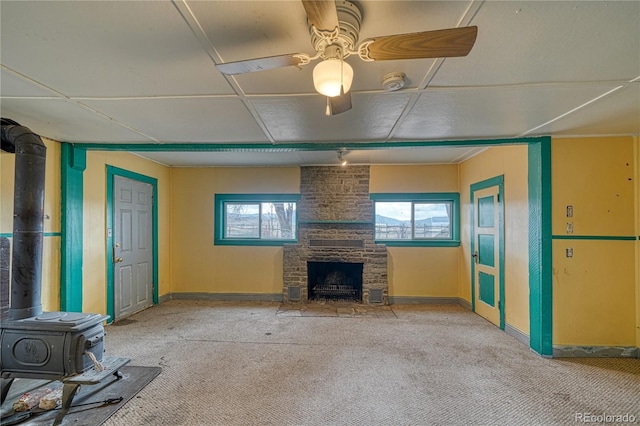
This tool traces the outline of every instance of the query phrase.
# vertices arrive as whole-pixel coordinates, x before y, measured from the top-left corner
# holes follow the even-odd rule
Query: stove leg
[[[71,383],[64,383],[63,387],[62,404],[60,411],[56,417],[54,421],[53,426],[57,426],[61,424],[64,417],[68,411],[71,406],[72,401],[78,390],[80,386],[79,384]]]
[[[0,381],[1,385],[1,389],[0,393],[1,399],[0,404],[4,403],[5,400],[8,394],[8,392],[11,386],[14,379],[12,378],[8,379],[2,378]]]

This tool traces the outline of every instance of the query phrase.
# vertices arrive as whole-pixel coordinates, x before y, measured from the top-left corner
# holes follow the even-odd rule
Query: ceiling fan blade
[[[474,45],[477,35],[477,26],[454,28],[439,30],[379,37],[373,38],[373,42],[368,45],[368,57],[374,61],[388,60],[433,58],[466,56]]]
[[[287,55],[282,55],[232,62],[215,65],[217,69],[224,74],[233,75],[272,69],[289,66],[296,66],[302,64],[303,60],[298,54],[285,54]]]
[[[329,115],[333,116],[347,111],[352,109],[351,95],[349,91],[346,95],[342,86],[341,89],[341,95],[333,97],[328,97]]]
[[[302,0],[309,22],[320,31],[332,31],[339,26],[336,5],[334,0]]]

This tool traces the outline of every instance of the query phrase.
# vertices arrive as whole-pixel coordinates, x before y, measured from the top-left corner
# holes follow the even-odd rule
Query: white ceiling
[[[333,117],[324,116],[325,98],[315,92],[311,76],[313,65],[275,69],[232,77],[221,74],[214,64],[267,56],[302,52],[313,54],[303,6],[299,1],[0,1],[1,28],[0,108],[3,117],[10,118],[53,140],[94,144],[184,144],[190,150],[200,143],[204,151],[139,152],[143,156],[171,166],[337,164],[336,146],[347,146],[352,163],[457,163],[476,154],[483,148],[468,146],[406,148],[407,142],[453,141],[545,135],[562,136],[640,134],[640,1],[357,1],[364,17],[359,40],[370,37],[472,25],[478,26],[478,40],[468,56],[460,58],[365,62],[354,56],[347,58],[355,73],[352,89],[353,110]],[[380,77],[393,70],[407,74],[407,86],[398,92],[384,92]],[[368,149],[357,149],[362,142],[369,143]]]

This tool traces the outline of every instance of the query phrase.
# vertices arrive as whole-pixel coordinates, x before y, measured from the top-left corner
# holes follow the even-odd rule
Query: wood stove
[[[3,403],[14,378],[57,380],[64,382],[62,408],[54,423],[59,424],[67,411],[80,384],[96,384],[112,373],[119,379],[118,368],[128,363],[129,358],[103,358],[105,336],[103,322],[110,316],[100,314],[65,312],[43,312],[41,302],[42,255],[44,206],[44,188],[46,147],[39,136],[14,121],[2,118],[1,127],[1,150],[16,153],[15,167],[14,210],[10,308],[7,320],[3,320],[0,329],[1,399]]]

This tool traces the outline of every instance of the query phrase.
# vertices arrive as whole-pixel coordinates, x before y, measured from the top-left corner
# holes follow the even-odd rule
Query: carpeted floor
[[[309,306],[301,310],[275,303],[223,302],[172,300],[107,327],[107,355],[131,357],[131,365],[163,367],[161,374],[105,422],[106,426],[167,425],[537,425],[572,424],[598,420],[597,416],[624,416],[640,424],[640,359],[546,359],[478,316],[457,305],[392,306],[375,310],[346,306]],[[626,418],[606,417],[602,420],[622,420]]]

